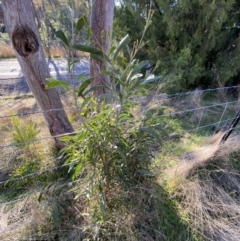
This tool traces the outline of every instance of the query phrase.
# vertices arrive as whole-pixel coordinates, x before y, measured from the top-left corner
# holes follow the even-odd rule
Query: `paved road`
[[[0,96],[7,95],[23,93],[26,93],[30,91],[24,78],[21,69],[17,60],[1,60],[0,63]],[[58,79],[69,81],[67,67],[67,61],[62,59],[54,59],[56,60],[49,59],[51,60],[47,60],[51,76]],[[89,71],[89,64],[88,60],[85,59],[80,61],[80,63],[76,64],[75,70],[75,74],[77,75],[82,74],[88,75]]]

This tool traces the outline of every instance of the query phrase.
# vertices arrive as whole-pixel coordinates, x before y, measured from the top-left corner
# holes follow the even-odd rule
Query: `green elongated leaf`
[[[128,45],[128,43],[126,46],[127,52],[129,56],[130,58],[131,56],[131,51]]]
[[[143,80],[142,84],[144,85],[155,81],[160,79],[162,77],[160,76],[151,75],[149,76],[144,80]]]
[[[127,65],[125,69],[122,73],[121,76],[121,80],[123,81],[124,80],[125,82],[125,78],[128,79],[126,78],[130,78],[128,77],[132,75],[131,74],[133,70],[133,66],[136,60],[135,59]],[[129,76],[127,77],[125,76]]]
[[[159,79],[161,77],[159,76],[150,78],[149,77],[146,79],[141,79],[136,82],[130,89],[130,91],[138,88],[142,88],[143,86],[155,81]]]
[[[133,79],[139,78],[143,76],[143,74],[139,73],[137,74],[135,74],[135,75],[131,77],[130,81],[135,80]]]
[[[136,170],[136,174],[137,173],[141,175],[151,177],[155,177],[154,173],[150,171],[144,170],[138,170],[140,169]]]
[[[82,163],[79,163],[76,167],[73,175],[72,176],[72,180],[75,180],[81,171],[82,169]]]
[[[167,136],[168,136],[168,134],[164,128],[163,128],[161,124],[158,124],[150,127],[153,128],[162,132]]]
[[[128,34],[120,41],[120,42],[117,47],[114,53],[113,60],[117,57],[119,52],[125,47],[126,47],[129,42],[130,42],[130,38]]]
[[[73,68],[76,63],[80,62],[80,60],[79,59],[73,60],[70,58],[67,59],[68,67],[68,72],[70,73],[71,72]]]
[[[83,96],[85,96],[93,91],[97,89],[106,89],[110,90],[110,88],[108,86],[104,85],[96,85],[90,88],[90,89],[83,93]]]
[[[70,173],[71,172],[73,168],[76,164],[75,162],[71,162],[69,166],[68,173]]]
[[[100,99],[105,98],[107,98],[117,100],[117,97],[111,94],[103,94],[97,97]]]
[[[77,22],[76,27],[76,34],[80,34],[79,33],[87,23],[87,18],[84,14],[84,16],[80,18]]]
[[[91,97],[87,97],[87,99],[86,97],[81,105],[81,109],[85,107],[89,102],[91,99]]]
[[[142,68],[146,66],[148,63],[148,61],[144,61],[140,62],[135,68],[134,66],[133,73],[136,73],[140,71],[141,69],[142,71]]]
[[[87,29],[87,39],[90,39],[92,32],[90,26],[88,26]]]
[[[109,55],[111,55],[116,48],[116,46],[113,46],[109,49],[108,54]]]
[[[93,81],[95,79],[93,76],[92,78],[86,79],[80,86],[78,90],[78,96],[82,96],[83,98],[83,93],[86,89]]]
[[[90,58],[100,62],[103,62],[103,58],[101,56],[93,54],[90,54]]]
[[[72,140],[73,138],[73,136],[64,136],[59,139],[64,142],[68,142]],[[65,155],[65,149],[61,149],[63,150],[60,150],[60,154],[62,151]]]
[[[96,55],[101,57],[105,56],[104,55],[103,51],[102,51],[99,49],[92,46],[87,45],[83,45],[77,44],[79,45],[73,45],[72,48],[80,51],[85,52]]]
[[[132,74],[133,70],[133,68],[128,74],[126,78],[126,83],[129,83],[130,81],[130,79],[133,73]],[[122,79],[121,80],[122,82]]]
[[[69,49],[70,45],[69,41],[66,36],[62,30],[58,30],[56,33],[56,37],[60,39],[64,44],[65,48],[67,46]]]
[[[125,122],[131,120],[133,120],[132,116],[131,116],[128,114],[122,113],[119,117],[119,122]]]
[[[124,59],[123,57],[122,62],[126,67],[128,63],[128,61],[125,57]]]
[[[71,59],[69,57],[67,60],[68,73],[72,72],[71,71]]]
[[[116,75],[111,71],[104,70],[100,72],[103,74],[106,75],[113,77]]]
[[[68,82],[55,79],[50,78],[46,78],[47,82],[48,80],[49,82],[46,86],[45,84],[45,89],[50,89],[58,87],[62,87],[67,89],[70,90],[70,87]]]
[[[138,88],[141,88],[145,85],[142,85],[142,82],[145,80],[141,79],[140,80],[136,80],[138,81],[132,85],[133,86],[128,89],[131,91],[132,91]]]
[[[82,81],[86,80],[85,74],[83,73],[80,74],[74,77],[75,80],[82,80]]]
[[[147,127],[140,127],[139,130],[145,132],[146,132],[152,136],[154,138],[155,138],[160,145],[162,144],[162,141],[158,134],[152,129]]]

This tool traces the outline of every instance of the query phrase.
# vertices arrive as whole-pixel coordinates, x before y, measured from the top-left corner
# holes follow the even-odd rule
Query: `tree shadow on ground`
[[[165,237],[161,240],[168,241],[200,241],[201,239],[191,232],[191,231],[188,225],[181,214],[180,215],[179,210],[177,206],[177,202],[171,197],[170,196],[164,188],[158,185],[154,186],[156,192],[157,198],[155,205],[155,208],[156,206],[159,217],[159,223],[156,224],[155,230],[159,230],[163,235]]]

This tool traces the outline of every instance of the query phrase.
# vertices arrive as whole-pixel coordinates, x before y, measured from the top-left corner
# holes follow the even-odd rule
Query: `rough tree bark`
[[[46,80],[45,79],[50,77],[50,73],[46,62],[38,31],[34,20],[32,4],[30,0],[2,0],[2,4],[4,15],[4,20],[18,60],[25,78],[39,106],[43,112],[44,118],[47,125],[52,136],[68,133],[73,131],[73,129],[64,110],[59,96],[57,90],[53,89],[49,90],[45,89]],[[61,149],[64,145],[57,136],[55,137],[56,144]]]
[[[0,24],[4,23],[3,22],[4,16],[2,6],[0,3]]]
[[[96,47],[102,50],[106,53],[109,49],[111,44],[111,38],[113,21],[114,13],[114,0],[92,0],[91,17],[91,21],[90,21],[92,32],[93,39],[95,42],[95,47]],[[109,84],[109,78],[101,74],[101,71],[107,63],[102,63],[93,59],[90,59],[90,77],[95,77],[95,79],[91,86]],[[95,96],[99,96],[101,94],[105,93],[105,89],[97,89],[94,93]]]

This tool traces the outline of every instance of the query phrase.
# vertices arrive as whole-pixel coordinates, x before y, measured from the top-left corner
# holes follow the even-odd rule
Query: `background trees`
[[[141,58],[148,58],[154,63],[159,59],[161,63],[158,72],[163,75],[162,84],[167,83],[167,89],[172,92],[185,90],[198,87],[214,87],[229,84],[234,84],[238,75],[240,69],[239,40],[239,3],[232,1],[189,1],[183,0],[179,1],[165,0],[144,1],[140,0],[126,1],[116,9],[115,29],[114,33],[118,38],[121,33],[120,29],[127,30],[133,40],[138,39],[141,33],[143,27],[146,11],[151,8],[155,11],[150,28],[144,39],[149,42],[139,56]]]
[[[139,59],[149,59],[153,65],[159,59],[161,63],[158,69],[158,74],[162,75],[160,85],[170,92],[182,91],[199,87],[204,88],[228,85],[234,85],[239,83],[239,72],[240,66],[238,50],[239,50],[239,3],[233,0],[227,1],[222,0],[209,2],[207,0],[195,1],[190,2],[186,0],[177,1],[169,0],[153,0],[155,1],[131,0],[127,1],[123,0],[121,5],[115,5],[114,36],[119,40],[128,32],[133,42],[140,37],[144,27],[146,14],[149,9],[155,10],[151,25],[145,36],[145,41],[149,42],[138,54]],[[60,46],[55,34],[56,30],[61,29],[70,36],[72,23],[84,14],[89,14],[90,10],[90,1],[64,0],[32,0],[34,4],[34,15],[45,50],[48,56],[51,56],[50,50],[52,46]],[[109,23],[112,21],[113,13],[114,1],[104,1],[93,1],[93,13],[97,9],[100,17],[106,15],[99,13],[106,11]],[[99,21],[94,22],[94,18],[91,18],[93,33],[97,38],[102,40],[108,36],[105,30],[105,37],[102,31],[107,25],[100,26],[100,22],[104,23],[104,17]],[[74,36],[76,42],[85,43],[87,34],[83,31],[79,37]],[[10,41],[1,34],[0,39],[7,43]],[[104,49],[97,40],[97,47]],[[104,2],[105,10],[99,5]],[[98,24],[98,35],[95,28],[94,28]],[[93,67],[90,72],[97,68]]]
[[[53,46],[58,46],[59,44],[56,38],[56,30],[60,29],[69,35],[66,37],[70,37],[72,33],[71,32],[72,26],[77,19],[84,15],[89,11],[89,7],[86,1],[68,0],[33,0],[34,12],[35,19],[37,23],[38,29],[42,40],[47,53],[50,57],[50,48]],[[84,41],[86,36],[83,32],[83,34],[79,36],[74,36],[74,41]]]

